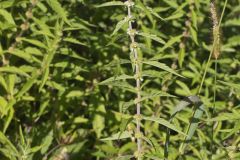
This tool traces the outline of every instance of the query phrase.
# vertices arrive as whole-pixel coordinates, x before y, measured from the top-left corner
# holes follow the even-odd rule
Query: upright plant
[[[126,7],[127,5],[128,13],[128,17],[129,21],[128,24],[128,28],[127,32],[131,40],[130,49],[131,53],[129,53],[134,55],[133,61],[135,74],[134,77],[136,80],[136,88],[137,98],[135,99],[136,107],[136,115],[135,117],[137,125],[136,128],[137,147],[137,152],[135,155],[139,160],[141,157],[141,131],[140,127],[141,123],[141,81],[142,77],[141,75],[141,71],[140,67],[141,67],[140,63],[141,63],[139,58],[138,51],[137,52],[138,45],[136,41],[135,40],[135,36],[137,32],[133,27],[132,25],[132,21],[133,17],[131,11],[131,7],[135,6],[134,5],[134,2],[130,0],[129,0],[125,2]]]
[[[143,120],[151,122],[155,122],[159,124],[183,134],[177,127],[173,125],[169,122],[161,118],[154,116],[149,117],[141,114],[141,109],[145,109],[142,107],[143,101],[151,99],[155,97],[175,97],[162,91],[157,90],[154,92],[147,92],[143,90],[144,85],[141,85],[143,79],[142,78],[143,75],[147,77],[159,77],[153,74],[156,73],[162,73],[159,71],[149,70],[149,72],[145,72],[142,68],[145,66],[151,67],[155,67],[169,73],[181,77],[183,77],[176,72],[165,64],[159,62],[153,58],[149,60],[140,56],[140,50],[141,46],[136,42],[136,36],[141,36],[148,40],[152,40],[164,45],[163,49],[165,49],[172,45],[164,42],[165,41],[159,37],[153,34],[136,30],[133,26],[133,22],[136,19],[133,17],[132,10],[136,8],[142,11],[146,9],[149,10],[149,14],[151,14],[157,17],[162,20],[160,16],[149,7],[144,6],[141,1],[135,1],[139,4],[135,4],[132,0],[127,0],[125,3],[117,1],[109,2],[100,5],[97,7],[116,6],[122,5],[127,7],[127,15],[122,21],[118,22],[115,29],[112,34],[112,36],[116,34],[125,24],[128,24],[127,31],[126,31],[130,39],[130,60],[123,60],[127,63],[131,63],[134,72],[134,76],[125,75],[125,74],[118,76],[112,77],[103,81],[98,84],[104,85],[108,85],[123,86],[129,89],[129,85],[124,84],[124,85],[118,82],[122,80],[133,79],[135,80],[135,86],[130,88],[132,92],[136,93],[136,98],[129,102],[125,103],[124,108],[126,111],[130,106],[135,105],[136,114],[134,116],[123,114],[122,117],[128,117],[128,123],[135,122],[136,126],[134,134],[130,130],[126,131],[122,131],[107,138],[101,140],[115,140],[133,137],[135,140],[136,138],[137,150],[133,155],[139,160],[147,156],[148,149],[147,149],[143,142],[144,141],[151,146],[153,150],[155,148],[153,144],[150,139],[145,136],[141,131],[141,127]],[[155,152],[150,150],[148,150],[154,153]]]

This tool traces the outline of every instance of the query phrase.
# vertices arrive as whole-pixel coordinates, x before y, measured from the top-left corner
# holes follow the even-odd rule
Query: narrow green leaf
[[[107,138],[100,139],[103,141],[108,141],[117,140],[129,138],[133,135],[128,131],[123,131],[125,132],[119,132]]]
[[[186,134],[182,132],[182,131],[172,124],[166,120],[161,118],[153,117],[143,117],[144,120],[151,121],[158,123],[164,126],[177,132],[181,134],[186,135]]]
[[[2,15],[5,20],[11,24],[15,25],[15,22],[11,14],[7,11],[3,9],[0,9],[0,15]]]
[[[94,113],[92,125],[93,125],[93,128],[96,133],[96,134],[99,139],[102,135],[102,132],[105,127],[105,115],[106,111],[105,106],[106,105],[100,104],[99,103],[95,110],[96,112]]]
[[[26,144],[25,139],[23,133],[21,125],[19,127],[19,132],[21,144],[23,146],[27,145]]]
[[[172,20],[180,18],[185,14],[182,12],[178,12],[164,19],[167,20]]]
[[[192,27],[190,27],[190,32],[194,41],[197,45],[199,45],[198,40],[197,34],[196,30]]]
[[[133,156],[135,155],[125,155],[123,156],[119,156],[115,159],[118,160],[130,160],[135,157]]]
[[[18,57],[23,59],[28,62],[31,63],[33,62],[33,57],[29,54],[28,53],[21,50],[15,49],[13,51],[9,52],[11,55],[14,55]]]
[[[60,91],[65,91],[66,88],[59,83],[52,81],[47,81],[46,84],[47,86],[51,86],[50,87]]]
[[[240,120],[240,113],[222,113],[216,117],[206,120],[207,121],[211,121],[209,122],[214,121],[218,121],[216,122],[221,121],[233,121]]]
[[[103,7],[116,6],[121,6],[125,5],[123,2],[119,1],[111,1],[113,2],[108,2],[95,6],[98,8]]]
[[[145,33],[141,32],[137,32],[137,35],[143,36],[144,37],[149,38],[153,40],[162,44],[165,44],[165,41],[161,38],[153,34]]]
[[[73,90],[69,92],[66,96],[68,98],[76,97],[80,97],[83,96],[84,93],[82,91],[78,90]]]
[[[160,52],[162,52],[166,49],[170,47],[177,42],[179,42],[181,40],[182,36],[183,35],[178,35],[180,36],[172,37],[160,50]]]
[[[124,19],[118,22],[112,34],[110,35],[112,36],[116,34],[123,26],[123,25],[127,23],[130,19],[129,17],[125,17]]]
[[[49,72],[49,68],[46,68],[44,72],[41,80],[41,84],[39,88],[39,91],[41,91],[48,79]]]
[[[222,84],[233,88],[236,89],[240,90],[240,85],[235,83],[226,82],[222,81],[219,80],[218,82],[222,83]]]
[[[115,77],[112,77],[105,80],[99,83],[99,85],[107,85],[111,82],[116,81],[130,79],[134,79],[134,77],[133,76],[125,75],[126,74]]]
[[[7,80],[8,84],[8,92],[10,95],[14,95],[14,88],[16,79],[16,75],[15,74],[12,74],[8,75],[8,80],[7,78],[8,82]]]
[[[79,116],[80,117],[75,117],[73,121],[74,124],[87,123],[88,121],[88,119],[86,118],[81,117]]]
[[[165,0],[162,1],[164,2],[170,6],[174,8],[177,8],[178,6],[177,2],[173,1]]]
[[[144,136],[142,137],[141,138],[148,143],[151,147],[155,149],[156,152],[156,149],[154,145],[150,139]]]
[[[54,36],[50,30],[50,27],[45,23],[43,22],[45,21],[42,21],[37,18],[33,17],[34,22],[41,28],[42,32],[51,37],[54,38]]]
[[[43,54],[39,49],[32,47],[26,47],[25,50],[26,53],[33,55],[39,56],[43,56]]]
[[[82,46],[87,46],[87,45],[83,43],[76,39],[72,38],[64,38],[63,41],[75,44],[84,45]]]
[[[15,110],[14,112],[13,104],[11,102],[9,103],[8,104],[6,108],[10,108],[8,109],[9,111],[7,117],[6,117],[3,129],[3,133],[7,133],[6,132],[13,118],[14,114]],[[15,101],[12,102],[15,103]]]
[[[156,17],[162,20],[166,20],[160,16],[159,15],[156,11],[153,10],[155,9],[151,9],[153,8],[146,6],[148,7],[146,7],[149,12]]]
[[[6,148],[6,145],[9,146],[10,151],[14,154],[17,155],[18,153],[18,151],[8,138],[4,135],[4,133],[0,131],[0,143],[4,145]]]
[[[38,72],[37,74],[38,71],[34,71],[33,75],[32,76],[23,86],[16,96],[16,98],[20,98],[21,97],[29,90],[30,90],[31,86],[32,87],[36,80],[38,76]]]
[[[185,47],[180,47],[180,50],[178,54],[178,62],[181,69],[184,61],[185,55]]]
[[[6,114],[6,108],[8,103],[7,100],[4,100],[6,99],[0,96],[0,115],[3,116]]]
[[[41,150],[41,154],[43,154],[47,152],[48,150],[48,149],[52,143],[53,139],[53,131],[52,130],[46,135],[47,136],[42,139],[42,143],[41,146],[42,146]]]
[[[47,2],[52,9],[53,10],[68,24],[70,25],[70,23],[67,18],[67,14],[65,9],[63,8],[62,7],[60,3],[59,4],[58,0],[47,0]]]
[[[0,83],[5,90],[6,91],[8,91],[7,87],[8,89],[6,81],[3,77],[3,76],[0,75]]]
[[[3,66],[5,67],[0,67],[0,72],[5,72],[17,74],[22,75],[28,77],[29,77],[29,75],[20,69],[16,67],[12,66]]]
[[[41,42],[37,40],[33,39],[21,38],[20,39],[29,43],[38,47],[42,48],[47,49],[47,46]]]
[[[184,79],[184,77],[176,72],[171,68],[166,65],[166,64],[158,62],[159,61],[145,61],[142,63],[147,64],[153,66],[154,66],[161,69],[173,74],[179,76],[179,77],[183,77]]]

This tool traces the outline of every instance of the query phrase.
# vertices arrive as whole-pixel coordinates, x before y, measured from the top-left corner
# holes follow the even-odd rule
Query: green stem
[[[213,93],[214,91],[213,99],[214,97],[213,101],[212,116],[211,115],[212,119],[215,115],[216,100],[216,90],[217,76],[217,69],[218,63],[216,58],[215,63],[215,68],[214,83],[214,89]],[[211,159],[213,159],[212,155],[213,155],[214,136],[214,122],[212,122],[212,126],[211,141]]]

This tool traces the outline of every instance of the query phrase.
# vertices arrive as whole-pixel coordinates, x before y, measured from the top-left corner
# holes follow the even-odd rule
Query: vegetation
[[[0,2],[0,117],[0,160],[98,160],[107,159],[122,160],[135,159],[139,160],[182,159],[191,160],[200,159],[205,160],[209,159],[218,160],[228,159],[235,160],[240,159],[240,84],[240,56],[239,52],[240,42],[240,0],[224,0],[220,1],[200,0],[128,0],[124,1],[88,0],[5,0]]]

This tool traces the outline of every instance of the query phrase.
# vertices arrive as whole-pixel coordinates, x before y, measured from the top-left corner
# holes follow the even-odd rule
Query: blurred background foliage
[[[102,0],[2,0],[0,4],[0,54],[1,58],[0,67],[0,160],[27,160],[50,159],[54,160],[69,159],[73,160],[78,159],[90,160],[97,159],[129,159],[136,149],[135,138],[118,141],[102,141],[101,138],[109,137],[115,133],[125,130],[134,130],[135,124],[129,123],[122,113],[126,115],[135,115],[135,107],[128,104],[135,98],[134,87],[134,81],[128,80],[122,80],[106,85],[98,84],[108,78],[123,75],[133,76],[132,66],[127,61],[129,57],[129,39],[126,33],[127,25],[123,25],[115,35],[111,36],[118,22],[127,15],[126,6],[96,7],[108,1]],[[136,0],[133,11],[134,17],[134,28],[143,33],[148,33],[148,36],[137,36],[141,58],[145,60],[153,60],[166,64],[184,77],[182,78],[153,67],[143,65],[143,89],[145,95],[149,95],[148,99],[143,101],[142,114],[148,116],[160,117],[168,120],[172,109],[184,96],[197,95],[213,42],[212,33],[212,22],[210,12],[210,0]],[[240,138],[239,134],[240,126],[240,84],[240,56],[239,52],[240,40],[240,0],[230,0],[227,4],[221,27],[221,54],[218,60],[217,74],[214,69],[214,58],[210,62],[200,95],[207,109],[195,134],[181,158],[186,159],[214,159],[240,159]],[[154,144],[154,148],[144,142],[145,159],[163,159],[166,128],[156,123],[148,121],[142,121],[142,130],[144,134]],[[169,149],[169,159],[180,159],[179,146],[184,139],[183,135],[174,132],[171,137]],[[176,116],[172,123],[185,132],[194,109],[190,107]],[[211,154],[211,127],[214,121],[214,143]],[[216,87],[215,116],[211,116],[214,98],[214,87]],[[215,1],[220,14],[224,5],[224,1]],[[214,77],[215,73],[218,81],[214,86]]]

